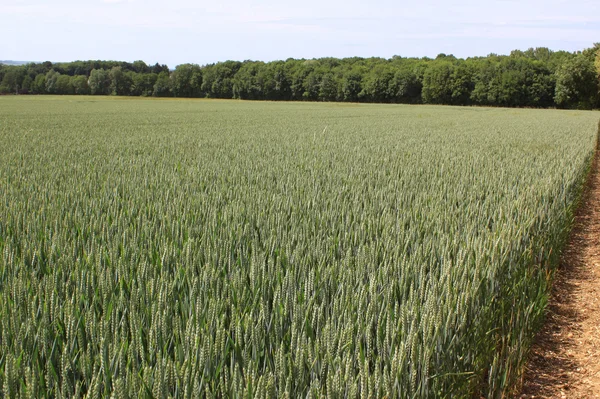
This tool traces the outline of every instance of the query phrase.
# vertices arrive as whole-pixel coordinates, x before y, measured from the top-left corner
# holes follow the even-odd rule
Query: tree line
[[[291,59],[271,62],[249,61],[226,61],[208,65],[182,64],[171,70],[165,65],[156,64],[152,67],[142,61],[128,62],[104,61],[78,61],[66,63],[31,63],[19,66],[0,65],[0,93],[37,94],[70,94],[213,98],[260,100],[319,101],[503,106],[510,107],[549,107],[591,109],[600,107],[600,43],[579,52],[553,51],[546,48],[532,48],[526,51],[515,50],[509,55],[495,55],[460,59],[450,55],[441,54],[434,58],[408,58],[395,56],[390,59],[378,58],[351,58]]]

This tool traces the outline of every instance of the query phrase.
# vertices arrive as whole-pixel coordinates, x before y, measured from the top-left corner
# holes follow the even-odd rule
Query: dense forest
[[[325,101],[428,104],[475,105],[518,107],[549,107],[591,109],[600,107],[600,43],[580,52],[553,51],[546,48],[533,48],[526,51],[515,50],[509,55],[490,54],[486,57],[460,59],[450,55],[441,54],[434,58],[407,58],[395,56],[390,59],[378,58],[350,58],[292,59],[270,62],[248,61],[227,61],[209,65],[183,64],[171,70],[165,65],[156,64],[152,67],[142,61],[128,62],[104,61],[78,61],[66,63],[31,63],[19,66],[0,65],[0,93],[33,94],[79,94],[135,96],[227,98],[261,100]]]

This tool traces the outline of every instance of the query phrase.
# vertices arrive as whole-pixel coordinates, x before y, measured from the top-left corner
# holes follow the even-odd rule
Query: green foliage
[[[72,83],[72,77],[66,75],[62,75],[58,74],[55,84],[54,89],[54,93],[64,95],[73,94],[75,93],[75,89]]]
[[[110,94],[111,90],[111,81],[109,71],[102,69],[93,69],[90,73],[88,83],[91,94],[100,95],[106,95]]]
[[[72,83],[74,90],[75,94],[90,94],[90,90],[88,84],[88,80],[85,76],[80,75],[72,77]]]
[[[362,91],[362,72],[357,69],[351,69],[344,73],[341,81],[342,97],[343,101],[356,102],[359,100],[359,96]]]
[[[153,94],[156,97],[166,97],[171,96],[172,92],[172,83],[168,73],[162,71],[158,76],[154,85],[154,89]]]
[[[233,98],[249,100],[261,99],[263,95],[262,88],[262,84],[258,75],[263,63],[259,62],[245,62],[236,74],[233,80]]]
[[[272,100],[287,100],[291,99],[291,92],[289,79],[286,73],[285,67],[285,63],[281,61],[267,63],[264,68],[260,68],[258,75],[259,80],[262,84],[262,89],[264,98]]]
[[[394,90],[392,83],[396,71],[386,64],[381,64],[372,69],[364,78],[362,81],[362,89],[361,97],[370,102],[376,102],[383,103],[392,101],[394,97]]]
[[[142,96],[146,97],[148,96],[152,96],[154,92],[154,86],[157,80],[157,75],[152,73],[136,73],[132,75],[132,79],[133,83],[131,89],[131,94],[135,96]]]
[[[317,101],[319,99],[319,95],[322,81],[324,73],[324,71],[320,69],[315,69],[310,63],[306,69],[308,71],[309,71],[304,80],[302,86],[304,90],[302,94],[302,99],[313,101]]]
[[[600,43],[595,43],[594,45],[595,51],[595,55],[594,64],[597,80],[598,93],[597,94],[597,106],[600,107]]]
[[[595,51],[596,51],[594,64],[595,66],[597,76],[600,78],[600,43],[596,43],[595,46]]]
[[[329,72],[324,74],[321,79],[319,86],[319,93],[318,98],[322,101],[336,101],[340,99],[338,93],[340,92],[339,87],[339,82],[337,78],[333,73]]]
[[[202,95],[201,87],[202,83],[202,71],[199,65],[193,64],[183,64],[176,67],[171,76],[172,80],[172,85],[173,95],[176,97],[201,97]]]
[[[209,65],[204,68],[202,73],[203,77],[201,89],[208,97],[221,98],[233,98],[233,91],[234,77],[241,67],[242,63],[235,61],[226,61],[226,62]]]
[[[547,65],[535,60],[531,57],[512,57],[504,58],[496,62],[489,60],[485,62],[481,68],[475,70],[474,79],[475,83],[471,98],[475,103],[493,105],[515,107],[529,106],[540,107],[547,107],[553,105],[555,78]]]
[[[408,66],[397,71],[390,83],[390,92],[394,102],[413,104],[420,103],[422,102],[421,94],[422,92],[422,78],[418,74],[418,69]]]
[[[33,93],[37,94],[41,94],[46,93],[46,76],[42,74],[36,76],[33,83],[31,88]]]
[[[112,397],[150,398],[396,397],[401,398],[507,396],[518,378],[535,329],[542,317],[552,270],[559,256],[595,145],[598,115],[592,112],[357,105],[102,98],[0,97],[0,102],[0,217],[0,396],[6,398]]]
[[[121,67],[113,67],[108,74],[108,78],[110,82],[109,89],[110,93],[114,95],[129,95],[133,84],[133,80],[130,75],[124,72]]]
[[[138,60],[139,61],[134,61],[131,68],[135,73],[140,74],[147,74],[151,72],[150,68],[147,65],[144,61]]]
[[[453,80],[454,66],[450,61],[443,61],[435,62],[428,67],[424,75],[422,94],[423,102],[433,104],[452,104],[452,99],[454,84]]]
[[[420,104],[481,105],[512,107],[539,107],[592,108],[600,105],[600,94],[589,92],[600,87],[600,64],[597,45],[581,52],[552,51],[547,48],[532,48],[525,51],[515,50],[508,56],[490,55],[486,57],[459,59],[452,55],[440,54],[434,59],[425,57],[420,59],[395,56],[390,59],[376,58],[350,58],[292,59],[271,62],[243,61],[227,61],[209,65],[183,64],[170,71],[166,65],[149,66],[141,60],[131,63],[115,61],[76,61],[69,63],[32,63],[21,66],[0,66],[0,93],[57,93],[55,85],[58,76],[68,75],[75,89],[67,92],[86,94],[141,96],[230,98],[256,100],[334,101]],[[31,88],[26,87],[40,75],[52,77],[41,90],[38,83]],[[81,79],[73,80],[79,76],[85,76],[90,86],[86,88]],[[585,73],[578,72],[577,62],[585,65]],[[589,66],[597,63],[593,77]]]
[[[33,81],[29,75],[25,75],[25,76],[23,79],[21,86],[21,90],[26,93],[27,93],[32,90],[31,89],[33,85]]]
[[[57,83],[58,79],[61,75],[57,72],[52,70],[46,74],[45,79],[45,92],[47,93],[54,94],[58,94],[57,91]]]
[[[566,108],[573,108],[588,109],[598,105],[598,77],[592,59],[583,54],[579,54],[561,66],[556,73],[556,86],[555,101],[558,106]]]
[[[18,92],[21,87],[20,83],[22,78],[21,77],[21,71],[17,68],[9,68],[5,73],[1,81],[0,86],[0,92],[5,93],[14,93]]]

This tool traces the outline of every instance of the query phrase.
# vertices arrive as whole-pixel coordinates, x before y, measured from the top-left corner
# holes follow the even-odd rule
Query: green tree
[[[263,98],[269,100],[287,100],[291,99],[291,89],[289,80],[287,76],[285,67],[283,61],[276,61],[264,64],[259,69],[257,75],[260,86],[261,84],[262,90]]]
[[[422,96],[424,102],[434,104],[452,104],[452,96],[454,91],[453,82],[454,67],[452,63],[442,58],[442,60],[432,62],[427,69],[424,75],[423,83]]]
[[[74,94],[74,88],[72,82],[72,77],[68,75],[64,75],[58,74],[55,85],[54,89],[56,94],[66,95],[69,94]]]
[[[21,85],[21,91],[25,93],[27,93],[31,92],[33,82],[32,78],[28,75],[24,75],[26,76],[24,77]]]
[[[111,82],[110,77],[108,71],[101,69],[93,69],[90,74],[88,81],[89,88],[92,95],[109,95],[111,87],[110,89]]]
[[[206,66],[202,72],[203,78],[201,86],[202,91],[209,97],[220,98],[233,98],[233,89],[234,77],[240,69],[243,63],[235,61],[226,61],[224,62]]]
[[[339,99],[338,94],[338,81],[335,75],[331,72],[326,72],[322,77],[319,90],[319,99],[322,101],[335,101]]]
[[[125,73],[121,66],[115,66],[109,71],[108,76],[110,83],[109,90],[110,94],[115,95],[121,96],[130,95],[133,82],[129,74]]]
[[[471,100],[477,104],[507,106],[515,107],[522,106],[549,106],[553,105],[554,87],[554,80],[552,72],[547,63],[535,59],[536,53],[533,49],[524,53],[512,52],[510,57],[496,57],[479,60],[473,64],[473,78],[474,86],[471,95]]]
[[[398,103],[414,104],[421,102],[422,83],[419,78],[416,72],[416,69],[408,66],[397,68],[395,68],[394,76],[389,84],[390,95],[392,96],[392,101]]]
[[[137,96],[152,96],[154,92],[154,86],[156,82],[158,75],[153,73],[132,73],[131,77],[133,82],[131,90],[131,94]]]
[[[286,63],[286,75],[290,84],[291,98],[299,101],[304,99],[305,87],[304,81],[312,70],[314,69],[314,60],[305,61],[307,60],[288,60]]]
[[[153,95],[156,97],[168,97],[172,95],[171,82],[168,72],[161,72],[158,76],[156,82],[154,86],[154,90]]]
[[[45,91],[50,94],[58,94],[57,91],[57,81],[61,74],[53,70],[51,70],[46,74],[45,79]]]
[[[72,85],[74,89],[74,93],[77,94],[83,95],[90,94],[90,90],[88,84],[88,80],[85,76],[81,75],[76,76],[72,77]]]
[[[169,69],[167,65],[156,63],[155,65],[150,68],[150,72],[158,75],[159,74],[162,72],[169,73]]]
[[[362,90],[362,72],[357,68],[352,68],[344,73],[341,79],[342,100],[350,102],[357,102],[359,99],[359,95]]]
[[[387,64],[379,64],[369,71],[369,72],[363,79],[363,87],[362,96],[366,101],[373,102],[390,102],[395,96],[395,89],[393,80],[394,78],[395,72],[390,65],[386,63]]]
[[[47,92],[46,89],[46,78],[45,74],[40,74],[35,77],[35,78],[31,87],[32,92],[36,94],[42,94]]]
[[[471,95],[474,89],[474,85],[473,81],[474,77],[474,67],[471,63],[464,61],[460,61],[456,65],[452,73],[451,86],[452,87],[451,104],[458,105],[469,105],[471,102]]]
[[[595,54],[595,67],[598,75],[600,76],[600,43],[596,43],[594,44]]]
[[[202,92],[201,88],[202,82],[202,71],[199,65],[193,64],[182,64],[177,66],[175,70],[171,73],[173,95],[176,97],[202,97]]]
[[[303,81],[304,92],[302,95],[303,99],[314,101],[319,100],[319,95],[323,73],[320,69],[311,68],[311,71],[306,77]]]
[[[259,73],[264,64],[261,62],[245,61],[233,79],[233,98],[253,100],[263,99],[263,88],[261,83],[259,80]]]
[[[5,93],[17,93],[20,88],[20,83],[22,79],[20,71],[18,67],[11,67],[5,74],[0,85],[1,89],[0,90]]]
[[[538,107],[551,107],[554,103],[554,96],[556,83],[554,75],[549,73],[539,73],[534,75],[528,88],[528,96],[526,105]]]
[[[582,53],[566,62],[557,70],[556,75],[555,101],[558,106],[564,108],[590,109],[598,105],[598,76],[593,61]]]
[[[144,61],[138,60],[133,62],[132,67],[133,72],[138,73],[144,73],[142,74],[151,73],[150,68]]]

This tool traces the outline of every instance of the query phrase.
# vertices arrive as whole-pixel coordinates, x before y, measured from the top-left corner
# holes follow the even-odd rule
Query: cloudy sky
[[[460,1],[402,0],[215,0],[0,0],[1,25],[0,60],[67,61],[80,59],[143,60],[149,63],[165,63],[172,67],[187,62],[203,64],[230,59],[239,60],[269,60],[293,58],[364,56],[435,56],[441,52],[462,57],[485,55],[491,53],[508,54],[511,50],[542,46],[557,50],[580,50],[600,41],[600,0],[464,0]]]

